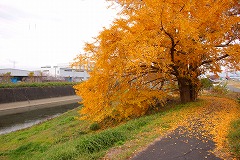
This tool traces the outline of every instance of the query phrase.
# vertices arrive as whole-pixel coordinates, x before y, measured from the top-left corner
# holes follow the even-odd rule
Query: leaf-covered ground
[[[231,122],[240,117],[239,106],[235,101],[228,99],[224,98],[208,97],[203,97],[206,101],[205,105],[195,111],[191,117],[184,126],[188,128],[186,129],[192,133],[188,136],[191,136],[191,134],[196,137],[197,136],[202,136],[198,138],[212,139],[216,144],[216,148],[213,152],[218,156],[225,159],[230,156],[230,152],[228,149],[228,142],[226,138],[227,137],[230,130],[231,124]]]

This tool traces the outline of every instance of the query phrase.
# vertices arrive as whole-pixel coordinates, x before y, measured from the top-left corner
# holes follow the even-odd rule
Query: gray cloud
[[[18,19],[21,18],[26,18],[31,16],[31,15],[23,11],[13,7],[5,5],[1,5],[0,3],[0,19],[5,20],[13,21]]]

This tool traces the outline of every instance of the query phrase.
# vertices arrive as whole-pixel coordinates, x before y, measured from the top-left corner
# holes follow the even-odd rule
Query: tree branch
[[[218,61],[223,59],[229,56],[230,55],[226,54],[224,55],[219,57],[214,60],[210,60],[204,61],[201,63],[199,67],[205,64],[209,64],[213,62],[214,61]]]
[[[140,65],[141,68],[149,68],[154,69],[150,72],[156,72],[160,70],[160,68],[152,65],[148,66],[145,64]],[[152,63],[153,63],[153,62],[152,61]]]
[[[163,79],[159,82],[162,82],[166,80],[161,78],[158,78],[151,80],[143,84],[145,85],[158,80]]]
[[[228,47],[232,41],[233,42],[235,39],[236,38],[232,38],[232,39],[227,42],[227,43],[215,46],[216,47]]]
[[[175,63],[174,57],[175,45],[176,47],[173,36],[164,29],[162,21],[163,13],[163,8],[162,6],[161,17],[161,31],[165,31],[163,32],[171,39],[171,43],[172,45],[170,49],[171,60],[173,64],[168,65],[173,69],[174,74],[172,75],[175,75],[176,77],[180,74],[179,73],[177,66],[176,67],[174,63]],[[180,11],[186,6],[184,5]]]
[[[181,7],[180,12],[184,9],[185,5],[185,4]]]
[[[161,83],[161,85],[159,89],[160,90],[161,90],[164,84],[164,81],[160,81],[160,82],[156,84],[152,87],[150,88],[153,89],[154,88]]]
[[[127,82],[130,83],[135,80],[144,76],[149,73],[147,72],[145,73],[144,73],[140,75],[135,77],[129,81]]]
[[[170,38],[171,42],[171,46],[170,50],[171,60],[174,64],[175,61],[174,54],[174,49],[176,45],[174,40],[173,36],[164,29],[162,25],[162,29],[166,35]]]
[[[186,55],[187,53],[183,51],[179,51],[175,50],[176,52],[181,54]]]

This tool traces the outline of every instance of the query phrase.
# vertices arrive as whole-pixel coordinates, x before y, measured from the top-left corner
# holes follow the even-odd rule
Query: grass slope
[[[105,158],[112,159],[125,159],[130,157],[153,141],[158,137],[163,135],[176,128],[180,125],[187,125],[187,120],[192,117],[196,117],[210,111],[219,116],[225,114],[217,119],[214,119],[214,127],[207,124],[204,126],[214,131],[221,128],[223,131],[220,135],[214,132],[212,133],[216,143],[219,144],[221,151],[227,152],[224,147],[221,144],[226,141],[226,134],[230,134],[230,139],[239,138],[239,131],[234,130],[230,133],[224,132],[229,130],[231,120],[236,120],[239,115],[239,105],[233,100],[224,98],[212,97],[204,97],[197,102],[184,104],[185,105],[176,104],[172,104],[165,107],[161,112],[132,120],[114,127],[102,130],[94,131],[89,130],[89,123],[85,121],[80,121],[76,119],[78,109],[73,110],[64,114],[61,116],[28,129],[23,130],[5,135],[0,135],[0,159],[6,160],[29,159],[56,160],[75,159],[98,159],[105,156]],[[230,106],[224,106],[219,103],[216,105],[211,101],[226,101],[232,105]],[[230,114],[231,118],[226,119]],[[211,108],[217,108],[221,108],[212,110]],[[238,122],[235,124],[239,126]]]
[[[232,153],[236,158],[240,159],[240,119],[239,117],[236,121],[232,122],[231,126],[232,124],[232,126],[230,131],[228,135],[229,140],[230,144],[230,148]]]

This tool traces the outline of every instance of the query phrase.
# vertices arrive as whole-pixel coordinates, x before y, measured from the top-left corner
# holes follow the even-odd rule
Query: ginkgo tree
[[[89,80],[75,86],[77,94],[82,97],[84,106],[80,112],[83,119],[90,119],[96,121],[101,121],[107,118],[111,118],[119,120],[143,115],[148,111],[158,105],[164,103],[168,95],[177,89],[182,103],[196,100],[200,86],[199,76],[208,71],[216,73],[221,71],[221,66],[238,69],[240,60],[239,33],[240,22],[239,15],[239,4],[237,0],[108,0],[121,6],[121,11],[118,18],[112,23],[111,27],[103,29],[95,39],[94,43],[87,43],[85,47],[86,56],[80,55],[75,59],[74,65],[84,65],[91,68]]]

